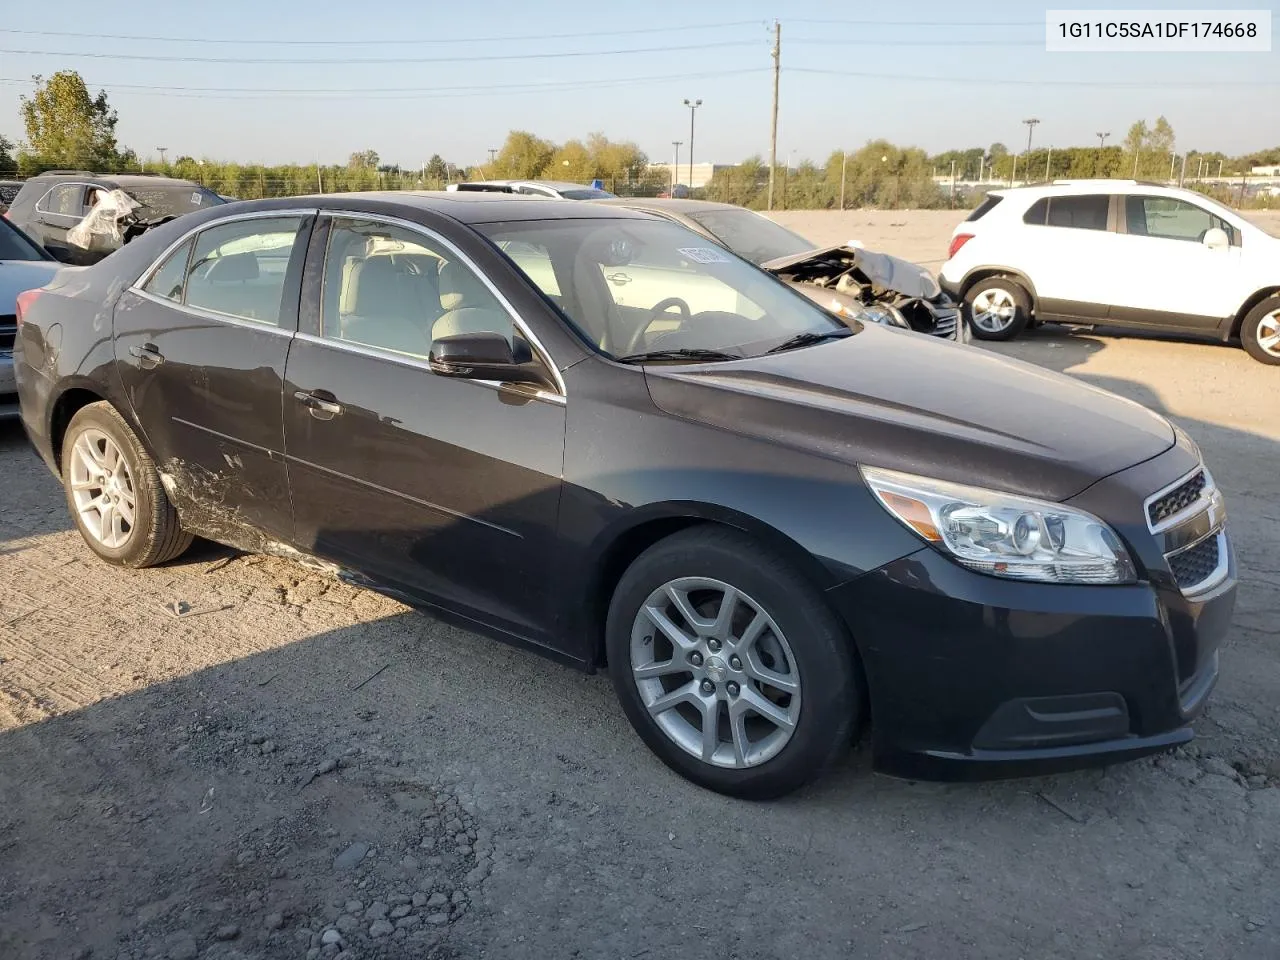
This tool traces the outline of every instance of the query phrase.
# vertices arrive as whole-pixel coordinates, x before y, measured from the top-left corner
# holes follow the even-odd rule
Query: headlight
[[[886,510],[924,540],[970,569],[999,577],[1055,583],[1092,584],[1122,584],[1136,581],[1134,566],[1116,534],[1109,526],[1086,512],[1059,504],[877,468],[861,467],[862,476]]]
[[[911,329],[910,325],[900,311],[890,305],[881,303],[868,304],[863,308],[864,318],[883,325]]]

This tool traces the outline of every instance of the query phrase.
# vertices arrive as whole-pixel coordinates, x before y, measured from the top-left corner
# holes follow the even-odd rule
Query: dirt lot
[[[129,574],[96,563],[70,527],[59,488],[9,424],[0,437],[0,955],[7,960],[250,958],[774,958],[1077,958],[1262,960],[1280,955],[1280,638],[1273,591],[1280,580],[1280,428],[1273,413],[1278,375],[1230,348],[1050,330],[998,349],[1126,395],[1172,416],[1196,437],[1227,494],[1243,583],[1219,686],[1195,744],[1174,755],[1102,771],[991,785],[915,785],[869,775],[866,753],[855,750],[833,774],[802,794],[768,806],[735,802],[692,787],[664,769],[630,732],[603,677],[587,677],[464,632],[286,560],[239,555],[208,546],[169,568]],[[785,215],[814,241],[852,239],[921,260],[938,258],[957,214]],[[191,605],[181,620],[164,610],[174,600]]]

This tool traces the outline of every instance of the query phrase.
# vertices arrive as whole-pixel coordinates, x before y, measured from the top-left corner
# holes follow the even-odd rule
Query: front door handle
[[[147,369],[153,369],[164,362],[164,356],[154,344],[148,343],[141,346],[129,346],[129,354],[139,360],[141,366]]]
[[[344,409],[341,404],[318,393],[299,390],[294,395],[296,400],[308,409],[312,417],[326,421],[342,414]]]
[[[632,278],[628,275],[620,272],[605,276],[610,283],[617,285],[623,285],[630,282]]]

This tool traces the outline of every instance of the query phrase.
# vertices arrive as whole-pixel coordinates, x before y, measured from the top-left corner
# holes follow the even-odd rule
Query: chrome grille
[[[10,350],[13,348],[16,336],[16,319],[14,315],[0,315],[0,350]]]
[[[1148,519],[1153,529],[1169,518],[1174,516],[1194,504],[1206,487],[1208,481],[1204,470],[1199,470],[1178,486],[1148,504]]]
[[[1221,551],[1220,536],[1216,534],[1187,549],[1168,557],[1170,568],[1180,589],[1186,591],[1204,582],[1218,569]]]

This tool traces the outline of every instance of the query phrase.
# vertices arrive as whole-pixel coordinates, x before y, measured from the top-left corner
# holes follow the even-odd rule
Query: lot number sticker
[[[722,251],[717,248],[679,248],[678,252],[686,258],[695,262],[704,264],[732,262],[730,258]]]

